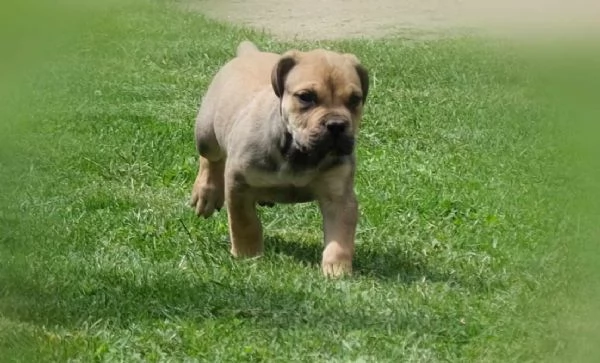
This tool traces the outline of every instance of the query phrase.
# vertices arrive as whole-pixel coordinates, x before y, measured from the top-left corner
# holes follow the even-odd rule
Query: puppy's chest
[[[284,163],[275,168],[269,169],[258,166],[249,168],[245,174],[246,183],[252,187],[261,188],[275,188],[279,187],[286,188],[300,188],[307,187],[318,175],[318,170],[313,170],[297,171],[293,169],[285,163]]]
[[[279,170],[275,172],[269,172],[258,169],[251,169],[246,172],[245,178],[248,185],[252,188],[254,196],[260,201],[266,202],[283,203],[299,203],[314,200],[314,196],[312,184],[316,177],[316,172],[310,172],[296,173],[285,170]]]
[[[264,158],[248,163],[244,175],[247,184],[253,187],[262,187],[269,188],[278,187],[303,188],[308,187],[313,183],[318,180],[321,175],[332,169],[345,163],[352,163],[350,156],[344,157],[327,157],[321,160],[321,162],[313,165],[308,165],[298,164],[284,158]]]

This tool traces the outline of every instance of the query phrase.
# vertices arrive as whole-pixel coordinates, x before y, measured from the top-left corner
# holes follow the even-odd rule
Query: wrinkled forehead
[[[348,95],[354,93],[361,94],[361,86],[359,77],[354,64],[350,60],[338,54],[316,54],[305,53],[298,61],[288,75],[286,82],[289,91],[293,93],[303,90],[313,90],[318,93],[330,93],[336,95]]]

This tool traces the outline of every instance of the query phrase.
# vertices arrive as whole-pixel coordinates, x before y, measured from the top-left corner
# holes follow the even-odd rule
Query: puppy
[[[317,202],[322,213],[325,248],[322,257],[322,270],[325,275],[336,276],[351,273],[358,208],[354,187],[355,161],[354,146],[369,87],[368,73],[355,56],[320,49],[307,52],[293,50],[281,55],[259,51],[253,43],[245,41],[238,46],[237,56],[220,69],[210,85],[201,103],[195,126],[195,137],[199,158],[199,171],[192,190],[191,204],[198,215],[207,218],[226,203],[232,255],[249,257],[260,255],[263,250],[262,228],[255,209],[257,204]]]

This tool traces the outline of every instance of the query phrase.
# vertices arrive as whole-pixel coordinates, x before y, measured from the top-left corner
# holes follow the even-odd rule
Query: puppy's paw
[[[352,274],[352,260],[353,250],[352,246],[347,245],[343,245],[337,242],[330,242],[323,251],[322,270],[324,275],[330,277],[338,277]]]
[[[336,262],[323,262],[322,267],[323,274],[327,277],[337,277],[348,276],[352,274],[352,261],[338,261]]]
[[[262,245],[257,243],[255,246],[246,246],[243,248],[232,246],[230,252],[234,257],[239,258],[258,258],[262,257],[263,253]]]
[[[193,187],[190,205],[194,209],[196,214],[205,218],[211,217],[215,210],[220,210],[224,203],[224,193],[222,189],[215,185],[202,183],[197,182]]]

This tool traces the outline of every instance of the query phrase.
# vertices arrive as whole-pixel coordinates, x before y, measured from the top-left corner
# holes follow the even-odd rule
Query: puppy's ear
[[[354,54],[346,53],[345,56],[353,63],[360,80],[361,84],[362,94],[362,99],[363,105],[366,101],[369,89],[369,77],[367,69],[362,65],[361,65],[359,60]]]
[[[281,98],[284,92],[285,82],[287,75],[292,68],[296,65],[297,61],[297,51],[289,51],[282,55],[279,61],[275,66],[272,71],[271,77],[271,81],[273,89],[277,97]]]
[[[360,64],[356,64],[355,67],[361,82],[362,95],[362,99],[363,105],[366,101],[369,89],[369,77],[368,72],[366,68]]]

